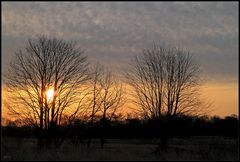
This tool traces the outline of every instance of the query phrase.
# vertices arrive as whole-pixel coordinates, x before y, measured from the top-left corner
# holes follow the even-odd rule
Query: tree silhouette
[[[100,110],[101,100],[100,96],[101,94],[102,88],[99,84],[100,80],[100,76],[101,78],[103,74],[103,66],[99,65],[101,64],[96,64],[91,70],[91,78],[90,82],[92,89],[92,91],[90,99],[90,110],[91,108],[90,115],[90,128],[89,137],[88,141],[87,146],[90,147],[91,139],[92,132],[91,131],[93,126],[95,114]]]
[[[101,134],[101,147],[103,147],[105,140],[104,135],[105,137],[105,131],[107,124],[115,115],[118,109],[123,105],[125,100],[124,91],[123,87],[121,83],[117,82],[116,78],[114,77],[111,71],[107,69],[103,66],[99,64],[97,64],[92,70],[92,77],[91,81],[92,89],[92,93],[90,110],[91,108],[90,117],[90,127],[92,127],[94,119],[94,117],[99,116],[100,116]],[[90,147],[91,137],[89,137],[88,144]]]
[[[84,86],[84,82],[88,80],[88,74],[87,76],[88,68],[87,57],[83,55],[83,51],[78,47],[76,42],[53,38],[49,38],[42,36],[35,39],[29,39],[24,51],[22,50],[16,53],[14,60],[11,62],[9,70],[6,76],[6,83],[9,93],[10,91],[9,98],[8,107],[11,113],[19,118],[28,118],[32,119],[34,125],[39,128],[40,139],[42,139],[45,131],[48,137],[52,136],[58,126],[60,126],[63,116],[70,116],[69,120],[74,118],[81,108],[82,99],[86,96],[83,90]],[[53,95],[51,99],[47,96],[47,90],[52,89]]]
[[[101,138],[101,145],[102,149],[105,142],[106,141],[104,136],[105,136],[106,131],[105,131],[107,124],[108,120],[112,120],[111,119],[114,115],[119,107],[123,105],[124,103],[124,96],[122,84],[117,83],[117,81],[113,79],[112,72],[107,70],[108,71],[104,72],[103,78],[100,80],[100,84],[102,88],[102,93],[101,100],[102,104],[100,109],[102,113],[101,123],[102,127],[102,132],[103,136]]]
[[[199,97],[199,86],[200,82],[199,75],[199,66],[194,61],[189,52],[176,48],[169,48],[154,44],[152,48],[150,49],[143,50],[142,55],[136,56],[126,74],[127,81],[133,90],[134,101],[139,109],[138,109],[145,118],[154,119],[154,123],[157,122],[158,127],[156,128],[162,130],[161,136],[162,142],[161,146],[166,147],[166,142],[169,135],[170,124],[173,117],[179,114],[197,114],[201,112],[202,103]]]
[[[134,92],[132,95],[135,97],[134,101],[141,110],[140,110],[146,117],[151,118],[160,118],[164,114],[172,115],[181,114],[195,114],[201,111],[200,106],[201,102],[199,98],[199,87],[200,83],[199,72],[199,67],[194,61],[192,57],[189,52],[184,51],[177,48],[168,48],[160,46],[154,45],[152,49],[147,49],[143,51],[142,55],[136,56],[125,75],[127,79],[128,84],[133,88]]]

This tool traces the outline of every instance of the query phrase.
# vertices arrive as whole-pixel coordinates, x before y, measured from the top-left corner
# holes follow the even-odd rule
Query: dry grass
[[[139,161],[150,160],[238,160],[239,156],[238,152],[238,139],[232,139],[220,137],[193,137],[191,138],[174,138],[169,141],[169,148],[167,152],[161,152],[158,154],[153,153],[156,148],[157,139],[147,140],[143,139],[123,140],[107,140],[107,142],[103,149],[100,148],[100,144],[98,139],[93,140],[92,144],[90,148],[80,145],[73,145],[70,141],[66,141],[61,147],[56,149],[52,147],[39,150],[36,146],[36,139],[27,139],[5,138],[2,139],[2,149],[1,160],[53,160],[57,161],[64,160],[110,160],[135,160]]]

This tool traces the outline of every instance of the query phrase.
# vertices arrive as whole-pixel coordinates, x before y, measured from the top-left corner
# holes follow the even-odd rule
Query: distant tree
[[[92,77],[91,82],[92,88],[91,103],[90,110],[91,108],[90,117],[90,127],[92,127],[94,119],[94,116],[96,119],[96,116],[100,116],[101,130],[102,137],[101,140],[101,146],[103,147],[105,139],[104,138],[104,131],[107,124],[107,121],[111,120],[116,117],[116,113],[119,108],[123,105],[125,100],[123,88],[121,83],[117,82],[117,79],[113,76],[112,72],[102,66],[103,65],[98,64],[97,65],[93,67],[91,75]],[[88,146],[90,146],[91,138],[91,136],[88,141]]]
[[[92,127],[93,127],[94,119],[95,114],[100,110],[101,100],[100,96],[101,94],[102,88],[100,84],[99,83],[101,78],[103,74],[103,66],[102,66],[99,64],[98,64],[94,66],[91,71],[91,78],[90,83],[92,88],[90,100],[91,101],[90,104],[90,131],[91,131]],[[92,132],[90,132],[89,131],[88,147],[90,147],[91,139],[91,134]]]
[[[102,113],[101,123],[102,127],[103,135],[101,139],[101,145],[102,149],[105,141],[105,134],[106,124],[107,120],[111,120],[111,119],[119,108],[124,104],[124,96],[122,84],[118,83],[117,82],[117,81],[113,79],[112,72],[110,71],[106,71],[100,81],[100,84],[102,88],[101,99],[101,105],[100,110]]]
[[[87,57],[83,55],[83,51],[78,47],[76,42],[53,38],[43,36],[35,39],[29,39],[25,49],[17,52],[14,59],[11,63],[8,73],[5,75],[7,88],[9,93],[8,107],[11,113],[19,118],[31,118],[34,123],[39,129],[41,138],[43,138],[43,132],[48,132],[49,137],[61,123],[63,115],[68,115],[72,121],[81,108],[82,99],[86,96],[83,90],[85,81],[88,81],[88,68]]]
[[[118,109],[119,108],[123,105],[125,100],[124,95],[123,87],[121,83],[117,82],[116,78],[114,78],[112,72],[107,70],[105,72],[104,70],[103,76],[100,80],[100,85],[102,89],[101,94],[101,103],[100,110],[102,113],[102,119],[107,119],[107,118],[111,120],[112,118],[115,114]]]

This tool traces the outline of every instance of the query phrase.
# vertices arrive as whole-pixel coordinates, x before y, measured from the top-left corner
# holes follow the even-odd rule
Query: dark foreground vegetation
[[[149,119],[144,120],[133,118],[122,120],[106,120],[105,125],[104,132],[102,125],[101,120],[95,121],[91,127],[89,122],[83,120],[77,119],[70,125],[63,125],[56,130],[59,137],[68,138],[76,138],[76,137],[84,139],[89,137],[96,138],[100,138],[103,134],[105,138],[158,138],[162,134],[167,132],[169,137],[180,136],[217,136],[238,137],[238,133],[239,119],[235,116],[228,116],[224,118],[216,117],[218,116],[210,117],[205,116],[199,117],[188,116],[182,115],[176,115],[167,120],[166,116],[159,120]],[[8,121],[7,126],[2,127],[2,136],[19,137],[33,137],[31,138],[38,137],[38,132],[37,128],[25,125],[26,126],[17,126],[17,122],[12,122]]]
[[[132,119],[105,121],[105,128],[101,127],[101,120],[95,122],[90,127],[88,122],[81,120],[75,120],[72,125],[63,125],[57,129],[54,138],[49,139],[45,138],[44,141],[45,145],[40,148],[38,146],[38,130],[33,127],[27,126],[18,127],[15,122],[9,122],[7,126],[2,127],[2,160],[91,160],[225,160],[238,160],[238,125],[239,119],[235,116],[229,116],[224,118],[214,117],[206,117],[174,116],[164,121],[167,117],[163,118],[159,121],[154,119],[148,120]],[[56,145],[55,140],[62,140],[61,144]]]

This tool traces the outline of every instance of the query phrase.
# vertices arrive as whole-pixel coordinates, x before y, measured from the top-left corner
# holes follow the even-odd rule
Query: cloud
[[[160,41],[175,46],[186,48],[193,52],[205,71],[207,75],[212,76],[217,73],[223,76],[227,76],[237,79],[238,73],[237,67],[238,63],[238,2],[93,2],[2,2],[2,32],[3,50],[2,57],[7,59],[12,53],[25,43],[28,38],[41,34],[49,35],[67,39],[73,39],[78,40],[81,46],[86,49],[90,59],[105,63],[119,69],[134,55],[141,52],[141,49],[151,47],[152,41]],[[4,70],[7,65],[8,61],[4,62]]]

